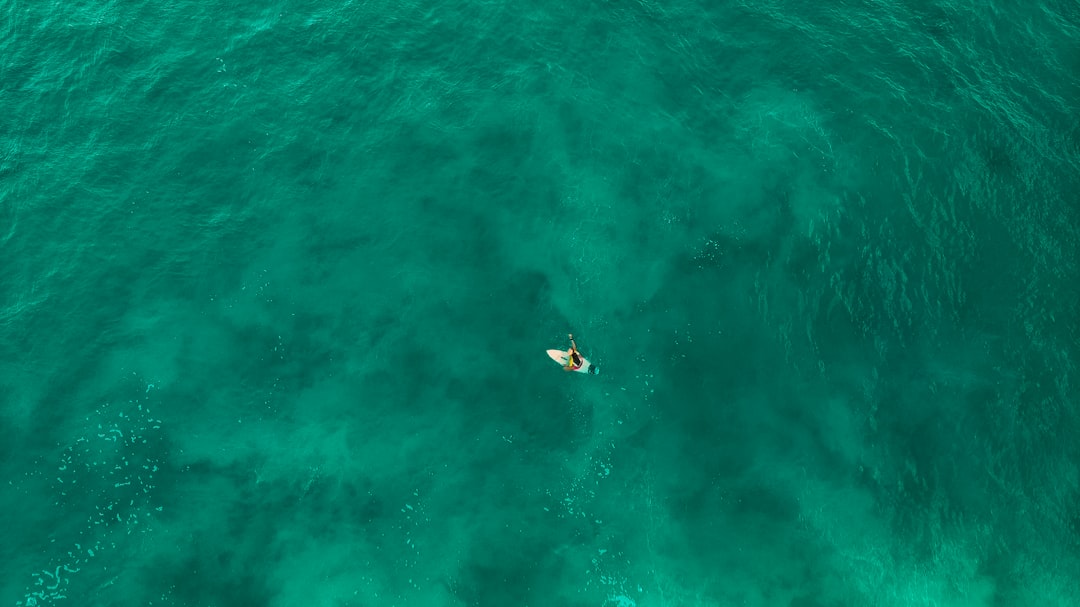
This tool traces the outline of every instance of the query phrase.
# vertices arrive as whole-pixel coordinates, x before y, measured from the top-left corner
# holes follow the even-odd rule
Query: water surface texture
[[[0,604],[16,606],[829,607],[860,606],[1062,607],[1080,605],[1080,120],[1080,6],[1073,0],[480,2],[0,0],[0,510]],[[544,355],[572,334],[601,375],[567,374]]]

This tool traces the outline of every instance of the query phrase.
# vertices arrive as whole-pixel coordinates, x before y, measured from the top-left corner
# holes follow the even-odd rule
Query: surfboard
[[[564,368],[568,361],[567,352],[563,350],[554,349],[550,349],[546,351],[550,358]],[[586,359],[582,356],[582,366],[574,371],[589,374],[599,374],[599,368],[593,365]]]

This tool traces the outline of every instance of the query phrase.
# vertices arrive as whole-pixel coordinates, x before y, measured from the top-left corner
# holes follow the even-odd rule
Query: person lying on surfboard
[[[572,334],[568,334],[571,343],[571,347],[567,352],[567,365],[563,367],[565,371],[573,371],[581,368],[583,361],[582,357],[578,351],[575,343]]]

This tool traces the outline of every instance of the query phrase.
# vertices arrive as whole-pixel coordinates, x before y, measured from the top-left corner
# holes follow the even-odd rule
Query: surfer
[[[571,343],[571,347],[567,352],[567,364],[563,367],[565,371],[573,371],[581,368],[583,363],[583,359],[578,351],[575,343],[572,334],[568,335]]]

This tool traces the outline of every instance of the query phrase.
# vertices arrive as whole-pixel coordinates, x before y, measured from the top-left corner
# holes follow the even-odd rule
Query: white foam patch
[[[99,557],[111,555],[128,535],[150,533],[153,513],[161,510],[154,500],[155,477],[160,465],[157,454],[161,436],[161,420],[152,414],[147,402],[156,393],[145,384],[139,391],[140,399],[117,403],[105,403],[85,418],[79,433],[62,452],[56,465],[52,506],[63,520],[85,520],[85,526],[72,535],[41,539],[63,552],[51,557],[46,565],[31,575],[32,582],[22,600],[16,602],[17,607],[33,607],[56,604],[67,598],[78,578],[79,573]]]

